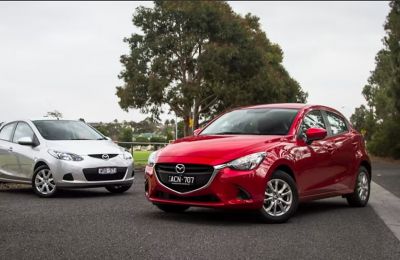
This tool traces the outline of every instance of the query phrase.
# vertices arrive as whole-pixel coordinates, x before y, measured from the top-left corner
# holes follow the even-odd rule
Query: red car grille
[[[204,187],[210,180],[213,175],[214,169],[212,166],[206,165],[188,164],[184,164],[185,168],[184,173],[179,174],[176,170],[176,164],[168,164],[164,163],[162,164],[156,164],[155,169],[157,176],[158,180],[165,186],[175,191],[183,193],[192,191]],[[189,185],[182,185],[169,183],[169,176],[181,176],[194,177],[194,183]]]

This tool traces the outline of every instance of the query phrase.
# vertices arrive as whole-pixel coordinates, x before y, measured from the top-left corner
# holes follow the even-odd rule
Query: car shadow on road
[[[310,215],[318,216],[321,215],[330,214],[333,212],[344,211],[353,209],[347,204],[346,200],[339,198],[335,198],[333,199],[327,199],[307,202],[301,203],[295,216],[296,217],[304,217]]]
[[[56,194],[51,198],[87,198],[106,197],[123,196],[127,196],[131,193],[128,191],[122,194],[114,194],[109,192],[103,188],[87,188],[85,189],[59,189]],[[32,197],[37,197],[37,196],[29,185],[28,187],[16,188],[9,188],[0,190],[0,193],[13,193],[21,195],[24,195]]]
[[[225,225],[236,225],[240,224],[247,225],[252,223],[256,223],[260,224],[262,222],[257,213],[253,211],[223,210],[218,209],[198,208],[192,208],[186,212],[180,213],[165,213],[155,207],[150,211],[144,213],[146,218],[152,219],[157,221],[180,222],[180,223],[184,222],[194,224]]]
[[[176,222],[180,222],[215,225],[236,225],[240,224],[244,225],[255,224],[264,224],[265,222],[261,218],[258,212],[254,211],[234,210],[211,209],[207,208],[194,208],[182,213],[166,213],[161,211],[154,207],[154,209],[145,213],[148,218],[160,221]],[[347,205],[346,200],[334,199],[327,200],[322,200],[303,203],[300,204],[298,209],[294,216],[286,223],[281,225],[286,225],[295,222],[304,218],[321,217],[321,215],[328,215],[334,213],[346,211],[353,209]]]
[[[93,188],[89,189],[65,189],[58,190],[54,197],[57,198],[83,198],[100,197],[121,196],[128,195],[128,193],[124,194],[114,194],[109,192],[104,188]]]

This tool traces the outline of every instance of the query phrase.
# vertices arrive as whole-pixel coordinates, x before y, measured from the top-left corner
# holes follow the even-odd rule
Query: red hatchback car
[[[297,104],[268,104],[236,109],[223,114],[212,121],[204,128],[195,131],[195,136],[180,139],[162,149],[151,154],[145,172],[145,194],[151,202],[166,212],[177,212],[186,210],[191,206],[247,209],[258,210],[265,221],[275,223],[287,221],[295,212],[299,202],[337,196],[344,196],[351,206],[363,207],[367,204],[370,192],[371,166],[362,137],[339,112],[326,106]]]

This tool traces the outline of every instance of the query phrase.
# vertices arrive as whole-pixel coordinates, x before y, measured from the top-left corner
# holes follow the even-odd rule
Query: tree
[[[101,121],[100,123],[95,125],[96,126],[91,125],[94,127],[101,133],[106,136],[110,136],[110,133],[108,129],[107,124],[103,124]]]
[[[164,137],[160,136],[153,136],[150,138],[150,142],[155,142],[164,143],[168,140]]]
[[[166,140],[167,138],[167,142],[168,142],[172,140],[174,140],[173,129],[172,131],[168,131],[167,133]]]
[[[353,115],[351,115],[350,120],[354,128],[360,132],[364,135],[365,140],[370,141],[376,127],[376,124],[373,117],[373,113],[369,110],[367,108],[365,105],[361,105],[360,107],[355,109],[355,111]]]
[[[118,140],[121,142],[132,142],[133,137],[133,133],[131,128],[129,127],[124,127],[123,129],[122,127]],[[132,145],[128,144],[120,144],[125,147],[129,147]]]
[[[400,33],[400,0],[390,2],[391,10],[387,17],[384,27],[387,33],[383,40],[384,48],[378,52],[375,58],[376,66],[368,80],[368,84],[364,87],[362,93],[367,102],[367,106],[362,106],[356,109],[355,113],[351,116],[351,121],[356,128],[364,128],[367,132],[366,138],[369,151],[375,155],[384,156],[388,156],[396,158],[400,158],[400,133],[398,130],[400,127]]]
[[[156,132],[159,124],[159,122],[152,119],[152,118],[149,117],[135,124],[136,132],[139,133],[151,133]]]
[[[62,118],[63,117],[62,113],[57,110],[53,110],[55,111],[51,111],[47,112],[46,117]]]
[[[145,143],[149,142],[149,138],[147,138],[143,136],[138,136],[136,137],[135,138],[135,142],[145,142]]]
[[[138,7],[133,17],[133,24],[141,29],[144,34],[134,34],[125,40],[129,45],[131,54],[120,56],[124,68],[119,76],[125,83],[117,88],[117,94],[121,108],[125,109],[136,108],[157,118],[162,112],[162,105],[167,104],[169,108],[184,121],[184,135],[190,134],[189,121],[193,117],[193,128],[198,128],[199,119],[207,119],[216,113],[236,106],[274,102],[305,102],[307,94],[302,91],[298,83],[292,79],[282,65],[283,53],[279,46],[270,42],[260,28],[259,19],[249,14],[244,17],[234,13],[227,3],[216,1],[191,1],[185,2],[155,1],[154,8]]]
[[[400,0],[392,1],[390,3],[391,10],[387,18],[387,21],[384,27],[387,33],[386,38],[385,36],[384,41],[387,51],[391,54],[387,57],[389,58],[390,68],[391,77],[388,83],[390,90],[390,94],[393,98],[394,102],[394,106],[399,114],[400,110]]]

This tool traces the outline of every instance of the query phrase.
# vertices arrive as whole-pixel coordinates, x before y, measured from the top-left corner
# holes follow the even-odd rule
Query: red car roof
[[[264,104],[252,106],[244,107],[247,108],[288,108],[301,109],[307,107],[312,105],[310,105],[299,103],[275,103],[273,104]]]

